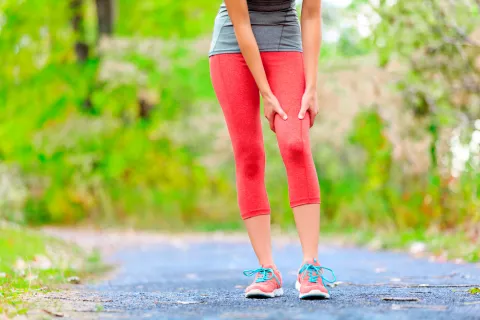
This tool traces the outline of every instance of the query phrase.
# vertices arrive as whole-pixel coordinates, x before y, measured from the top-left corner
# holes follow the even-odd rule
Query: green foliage
[[[201,0],[192,0],[176,1],[172,0],[152,1],[138,1],[120,0],[116,2],[118,7],[118,22],[116,28],[118,34],[124,36],[139,36],[168,38],[173,37],[180,39],[184,39],[193,38],[202,35],[211,31],[216,13],[220,5],[220,1]]]
[[[366,112],[358,115],[353,125],[352,134],[350,138],[351,143],[361,148],[366,156],[363,168],[363,182],[361,192],[357,193],[358,201],[369,201],[376,202],[380,200],[382,205],[376,208],[375,214],[369,214],[365,212],[367,220],[369,216],[379,219],[386,216],[388,217],[393,214],[388,193],[388,183],[390,179],[392,156],[392,146],[385,134],[384,128],[385,124],[377,112]],[[379,221],[370,221],[374,224]],[[367,203],[366,210],[369,207]]]
[[[0,223],[0,313],[7,317],[25,313],[27,311],[26,304],[21,300],[21,295],[27,292],[38,291],[45,291],[48,285],[62,283],[66,283],[69,276],[77,276],[83,278],[92,273],[104,270],[97,254],[90,255],[79,248],[48,237],[40,233],[25,230],[15,226],[6,226]]]
[[[351,28],[343,29],[337,44],[338,52],[341,56],[345,58],[363,55],[370,53],[370,50],[361,39],[360,36],[355,28],[349,27]]]
[[[86,219],[111,223],[115,221],[138,225],[155,221],[157,226],[173,228],[212,218],[209,210],[221,204],[221,200],[214,200],[206,207],[202,200],[231,193],[232,187],[209,173],[195,160],[191,151],[172,142],[169,130],[170,121],[186,115],[192,102],[211,92],[210,85],[198,86],[181,47],[170,51],[173,69],[165,70],[146,55],[131,54],[120,62],[133,64],[138,75],[146,79],[140,83],[133,77],[121,82],[99,80],[99,74],[103,57],[93,54],[81,63],[77,62],[74,46],[79,32],[93,33],[88,30],[74,30],[71,26],[71,10],[66,2],[7,1],[2,3],[2,16],[6,21],[0,29],[2,42],[0,53],[6,62],[0,68],[2,83],[0,94],[2,109],[0,113],[0,160],[8,165],[20,167],[28,190],[23,207],[23,221],[30,223],[74,223]],[[192,14],[196,7],[193,3],[172,4],[169,11],[155,1],[141,3],[134,5],[119,1],[120,14],[133,14],[134,18],[144,10],[156,9],[150,19],[142,19],[147,29],[156,21],[165,21],[173,11],[179,14]],[[170,29],[172,36],[192,36],[201,31],[199,24],[192,28]],[[92,10],[93,1],[85,1],[80,9],[83,14]],[[201,70],[206,69],[200,76],[208,75],[206,64],[200,64]],[[84,28],[92,27],[87,14]],[[153,98],[142,98],[142,92],[148,92]],[[133,20],[125,18],[119,21],[127,24]],[[34,20],[27,18],[37,9]],[[119,24],[119,30],[129,30]],[[176,17],[175,22],[185,21]]]
[[[325,34],[332,32],[339,35],[337,41],[323,41],[321,52],[321,60],[338,58],[341,59],[365,55],[372,52],[373,48],[365,41],[362,38],[357,27],[351,26],[356,23],[358,14],[357,10],[353,7],[342,8],[332,2],[325,2],[321,3],[323,7],[322,12],[322,32]]]
[[[358,114],[354,121],[349,141],[351,145],[346,147],[340,154],[329,153],[325,160],[321,154],[317,158],[317,167],[323,168],[320,178],[323,200],[322,209],[328,218],[337,226],[345,226],[356,225],[360,223],[369,226],[389,228],[424,230],[429,227],[439,225],[445,228],[452,228],[478,221],[478,198],[475,194],[478,190],[472,186],[478,181],[478,171],[466,171],[459,181],[450,182],[452,189],[446,188],[444,184],[449,182],[428,171],[424,176],[416,176],[404,173],[401,161],[395,161],[393,154],[393,146],[386,135],[385,122],[379,115],[377,111],[373,109]],[[337,160],[332,162],[332,158]]]
[[[219,1],[115,1],[116,16],[113,36],[100,40],[94,0],[83,0],[74,13],[68,1],[6,0],[0,3],[0,108],[0,178],[8,182],[9,193],[0,192],[0,217],[32,224],[71,224],[87,222],[169,229],[192,227],[203,230],[238,228],[241,224],[236,203],[233,159],[206,166],[205,157],[216,158],[214,144],[221,144],[223,137],[201,135],[220,114],[209,79],[208,57],[198,49],[208,46],[208,38]],[[430,145],[426,153],[431,165],[429,171],[412,174],[404,171],[405,161],[394,156],[396,146],[387,133],[390,124],[382,116],[382,101],[356,115],[347,138],[336,146],[324,144],[314,151],[322,193],[322,210],[328,225],[340,228],[361,227],[368,231],[382,229],[392,233],[401,230],[417,238],[426,229],[443,231],[454,229],[469,234],[473,244],[479,241],[469,226],[480,223],[480,175],[474,146],[462,169],[454,171],[453,137],[463,149],[474,140],[473,122],[479,118],[478,44],[469,37],[478,22],[478,9],[471,0],[389,1],[372,2],[355,0],[348,12],[333,8],[324,9],[324,25],[340,32],[339,42],[324,44],[322,50],[323,67],[332,59],[346,66],[352,57],[376,51],[381,66],[401,65],[399,89],[404,95],[403,112],[416,114],[413,135],[428,136]],[[294,222],[289,206],[285,172],[273,134],[265,134],[267,154],[267,188],[270,195],[273,223],[289,228]],[[363,41],[351,21],[367,4],[373,8],[372,35]],[[83,22],[74,27],[71,22],[76,13]],[[216,107],[214,115],[203,108],[212,104]],[[82,56],[78,47],[88,47],[88,54]],[[189,126],[202,121],[202,128]]]
[[[399,82],[399,89],[403,92],[406,105],[422,123],[426,134],[430,136],[431,141],[429,150],[431,166],[426,189],[432,198],[431,215],[447,227],[458,223],[458,217],[477,222],[479,218],[478,201],[474,200],[473,210],[462,208],[459,212],[458,207],[463,207],[464,199],[469,203],[476,197],[479,182],[478,175],[480,169],[474,160],[479,154],[473,147],[470,152],[470,159],[457,182],[455,178],[459,173],[452,172],[451,164],[458,155],[451,153],[442,153],[439,148],[452,145],[442,139],[442,135],[447,134],[450,129],[455,129],[464,135],[469,136],[473,144],[474,123],[480,116],[480,69],[476,62],[480,56],[480,41],[470,37],[479,23],[478,3],[468,0],[451,2],[442,0],[420,1],[399,1],[394,4],[383,2],[373,7],[382,20],[374,30],[374,40],[380,59],[380,64],[385,65],[391,60],[396,58],[409,64],[409,70]],[[470,190],[470,194],[453,191],[452,187]]]
[[[478,46],[478,30],[475,38],[473,32],[479,16],[466,14],[477,9],[473,2],[463,1],[447,4],[441,1],[416,2],[412,1],[397,2],[393,5],[383,2],[378,6],[371,1],[376,17],[380,19],[379,25],[372,19],[373,35],[366,40],[374,40],[369,45],[378,52],[380,65],[388,65],[401,77],[398,86],[405,98],[402,112],[415,115],[414,123],[403,124],[395,119],[391,125],[412,128],[405,136],[406,140],[427,139],[432,141],[424,156],[430,160],[430,168],[426,171],[413,173],[405,171],[405,160],[394,156],[392,150],[400,147],[398,141],[383,153],[377,138],[385,137],[384,128],[390,124],[377,125],[372,120],[377,118],[384,122],[379,114],[360,113],[355,120],[350,139],[351,144],[343,144],[341,148],[329,150],[330,146],[322,147],[316,154],[317,168],[321,168],[319,174],[322,193],[322,211],[330,219],[324,225],[333,223],[341,229],[359,225],[377,234],[380,227],[388,232],[404,233],[412,230],[414,235],[408,241],[414,241],[428,230],[432,230],[436,233],[456,232],[460,235],[456,241],[461,246],[478,245],[479,239],[476,227],[480,220],[478,128],[473,127],[478,118],[479,77],[478,60],[480,53]],[[423,30],[424,21],[419,21],[428,3],[440,13],[439,5],[455,5],[458,9],[451,13],[443,12],[443,19],[428,21],[430,30]],[[354,1],[351,10],[362,11],[370,1]],[[479,258],[474,249],[458,255],[474,261]],[[459,148],[464,155],[467,150],[468,157],[458,170]],[[457,27],[442,33],[450,37],[442,37],[439,31],[448,28],[452,22]],[[446,242],[442,242],[443,248],[454,248]],[[378,109],[392,107],[379,104]],[[402,11],[403,6],[411,8]]]
[[[431,257],[438,257],[443,260],[447,259],[451,260],[458,259],[468,262],[475,262],[479,261],[478,243],[472,242],[468,235],[464,233],[455,231],[450,232],[446,231],[439,232],[434,229],[425,230],[420,228],[416,229],[388,229],[378,228],[373,230],[351,226],[352,227],[330,228],[321,233],[323,238],[336,237],[340,234],[342,240],[348,243],[365,245],[371,248],[388,250],[389,249],[399,249],[408,250],[412,248],[412,245],[421,244],[425,245],[425,251],[420,255]]]
[[[403,112],[413,114],[413,124],[399,124],[408,127],[415,127],[405,139],[427,139],[430,143],[424,156],[429,159],[430,165],[426,171],[413,173],[405,171],[405,160],[394,157],[393,151],[395,147],[384,132],[388,125],[378,111],[384,106],[378,105],[371,111],[359,113],[353,123],[349,144],[344,144],[340,150],[320,150],[316,157],[322,190],[322,210],[332,223],[338,227],[361,226],[377,231],[380,227],[391,232],[397,230],[403,233],[410,230],[414,233],[410,241],[417,239],[428,230],[439,232],[453,231],[463,235],[464,247],[469,243],[478,244],[479,238],[476,229],[480,220],[480,199],[479,195],[480,175],[478,141],[478,125],[480,98],[480,70],[478,66],[480,51],[478,36],[472,37],[478,23],[478,8],[473,1],[399,1],[395,2],[359,0],[352,3],[351,9],[363,13],[366,6],[373,9],[371,47],[377,51],[380,66],[393,66],[400,75],[397,88],[404,94]],[[475,250],[463,253],[472,261],[479,259]],[[466,151],[469,157],[459,160],[463,155]],[[442,242],[444,248],[450,247]]]

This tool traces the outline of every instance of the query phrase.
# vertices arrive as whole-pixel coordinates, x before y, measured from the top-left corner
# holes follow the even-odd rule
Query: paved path
[[[257,267],[255,257],[248,243],[243,240],[168,240],[128,247],[119,250],[111,259],[122,266],[111,280],[89,287],[102,297],[104,312],[97,314],[104,319],[324,319],[480,319],[480,295],[468,294],[468,287],[453,287],[459,285],[480,286],[480,266],[471,264],[434,263],[424,259],[416,259],[400,253],[374,252],[362,249],[333,247],[320,248],[321,262],[335,271],[341,284],[331,289],[332,299],[323,301],[300,301],[294,288],[295,275],[301,258],[299,245],[291,241],[274,244],[274,257],[284,277],[285,295],[279,298],[264,300],[246,300],[241,293],[251,280],[242,275],[243,269]],[[384,298],[412,298],[418,301],[385,301]]]

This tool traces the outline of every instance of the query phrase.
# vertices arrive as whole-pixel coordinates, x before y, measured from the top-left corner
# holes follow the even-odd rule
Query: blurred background
[[[22,225],[96,226],[102,228],[142,228],[166,231],[223,231],[243,228],[236,202],[233,156],[222,114],[211,86],[207,56],[213,23],[220,1],[204,0],[136,0],[1,0],[0,8],[0,220]],[[433,248],[455,247],[455,253],[471,261],[479,259],[480,212],[480,3],[476,0],[370,0],[323,0],[323,39],[318,88],[321,113],[311,133],[314,156],[322,191],[322,227],[326,234],[346,234],[356,241],[372,241],[382,248],[416,241],[436,241]],[[286,176],[274,135],[264,122],[267,157],[267,186],[272,209],[272,222],[281,230],[293,230],[293,215],[289,207]]]

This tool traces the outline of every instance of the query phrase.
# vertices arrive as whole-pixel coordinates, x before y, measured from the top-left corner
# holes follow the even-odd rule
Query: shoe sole
[[[280,289],[276,289],[272,292],[268,293],[266,293],[258,289],[254,289],[249,291],[250,292],[245,293],[245,297],[248,298],[254,298],[259,299],[272,298],[276,297],[283,296],[284,292],[283,293],[283,288],[278,288]]]
[[[311,290],[310,292],[302,294],[301,292],[300,294],[300,288],[301,286],[297,279],[295,284],[295,288],[298,292],[299,290],[299,298],[307,300],[308,299],[317,299],[321,300],[326,299],[330,299],[330,295],[327,293],[323,292],[319,290]]]

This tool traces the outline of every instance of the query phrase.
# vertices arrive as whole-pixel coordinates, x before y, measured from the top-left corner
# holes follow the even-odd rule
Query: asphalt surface
[[[243,276],[242,270],[258,267],[254,254],[247,241],[195,240],[184,241],[180,240],[121,249],[111,259],[122,266],[111,280],[88,288],[100,294],[105,302],[100,317],[106,319],[325,319],[480,319],[480,295],[468,294],[468,288],[480,286],[480,265],[430,262],[426,259],[418,259],[402,253],[378,252],[354,248],[320,247],[320,260],[323,265],[334,270],[340,283],[330,290],[332,296],[331,300],[315,301],[299,301],[294,284],[301,257],[301,250],[298,244],[292,243],[274,244],[274,257],[284,279],[284,297],[264,300],[244,299],[242,290],[253,280]],[[416,301],[387,301],[388,298],[408,298]]]

